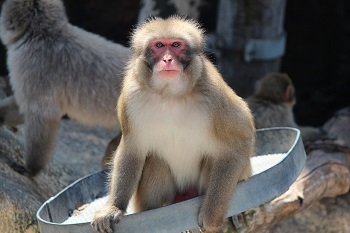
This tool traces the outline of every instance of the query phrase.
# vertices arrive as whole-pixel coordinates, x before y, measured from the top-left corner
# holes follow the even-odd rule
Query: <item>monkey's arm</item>
[[[215,99],[221,106],[213,104],[212,112],[213,120],[213,142],[215,139],[220,147],[215,155],[212,156],[213,162],[209,177],[209,181],[201,207],[199,217],[199,226],[206,232],[217,232],[224,224],[226,212],[234,190],[238,182],[248,178],[252,172],[250,161],[250,157],[253,155],[255,146],[255,130],[253,118],[246,103],[232,92],[223,83],[221,88],[225,88],[226,97],[217,93]],[[223,93],[219,89],[218,93]]]
[[[123,135],[121,142],[114,157],[113,166],[110,176],[110,187],[108,199],[106,206],[100,211],[97,211],[91,224],[99,232],[105,232],[112,233],[111,224],[118,223],[125,212],[132,195],[136,189],[140,179],[145,159],[139,156],[135,152],[131,151],[130,146],[125,146],[125,135]]]
[[[199,225],[203,232],[217,232],[223,226],[225,219],[225,215],[231,199],[232,194],[235,188],[237,183],[242,179],[242,175],[247,166],[245,159],[240,159],[246,156],[236,150],[235,152],[228,152],[219,156],[220,158],[214,161],[211,173],[210,178],[209,184],[207,188],[204,200],[201,206],[199,217]],[[232,153],[235,153],[235,156],[232,156]]]

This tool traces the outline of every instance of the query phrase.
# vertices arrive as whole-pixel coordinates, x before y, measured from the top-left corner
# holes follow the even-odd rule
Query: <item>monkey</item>
[[[281,126],[298,128],[301,132],[301,136],[304,143],[317,140],[325,136],[325,133],[319,128],[307,126],[299,126],[294,119],[293,108],[296,104],[295,89],[294,85],[288,74],[273,72],[267,74],[257,81],[255,88],[254,94],[246,99],[249,106],[254,116],[255,122],[255,126],[257,129],[262,128],[277,127]]]
[[[86,31],[69,23],[62,0],[5,0],[2,6],[0,21],[0,38],[7,50],[7,64],[12,88],[14,92],[15,100],[24,119],[24,124],[26,175],[34,176],[40,172],[48,162],[55,146],[60,119],[65,115],[82,123],[89,126],[99,126],[120,130],[120,125],[115,116],[116,112],[115,106],[120,92],[124,68],[131,53],[130,49],[122,45],[114,43],[98,35]]]
[[[109,180],[108,201],[102,209],[96,212],[91,224],[97,232],[112,232],[111,224],[118,223],[125,212],[129,202],[133,204],[133,213],[156,208],[177,202],[179,196],[193,197],[199,195],[205,195],[199,211],[198,225],[203,232],[216,232],[222,228],[229,203],[237,182],[247,179],[251,174],[250,158],[254,154],[255,144],[255,135],[254,120],[246,102],[228,86],[217,69],[204,54],[204,28],[195,20],[178,16],[172,16],[166,19],[154,17],[142,22],[132,32],[130,44],[133,52],[126,69],[121,92],[117,105],[117,113],[122,132],[121,140],[115,154]]]

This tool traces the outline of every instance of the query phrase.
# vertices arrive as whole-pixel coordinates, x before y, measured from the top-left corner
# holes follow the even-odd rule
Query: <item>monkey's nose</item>
[[[163,61],[166,63],[171,62],[173,60],[171,55],[167,54],[163,56]]]

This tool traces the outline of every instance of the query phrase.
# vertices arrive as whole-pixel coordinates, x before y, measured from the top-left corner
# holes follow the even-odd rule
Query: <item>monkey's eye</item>
[[[172,45],[172,47],[179,47],[180,45],[180,43],[178,42],[174,42]]]
[[[156,45],[157,48],[160,48],[164,46],[161,42],[157,42]]]

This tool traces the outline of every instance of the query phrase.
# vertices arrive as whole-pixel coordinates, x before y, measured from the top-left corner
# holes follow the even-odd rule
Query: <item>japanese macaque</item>
[[[68,21],[62,0],[6,0],[2,7],[0,22],[0,39],[7,49],[7,62],[10,78],[10,82],[14,92],[15,100],[19,107],[19,112],[24,115],[25,127],[24,132],[25,142],[26,175],[35,176],[47,163],[54,148],[59,124],[61,117],[66,114],[70,117],[88,125],[98,125],[119,130],[120,126],[115,116],[115,107],[119,94],[119,87],[124,67],[131,54],[129,49],[72,25]]]
[[[95,214],[92,226],[99,232],[112,232],[111,224],[118,223],[125,212],[130,200],[136,213],[170,204],[182,200],[179,196],[193,197],[204,194],[198,218],[198,224],[203,232],[215,232],[222,228],[231,197],[238,181],[246,179],[251,175],[250,157],[254,154],[255,140],[255,131],[253,117],[247,105],[224,81],[218,71],[203,53],[204,42],[203,31],[195,21],[174,16],[167,19],[155,18],[140,24],[133,33],[131,43],[133,54],[126,71],[121,94],[118,100],[118,116],[122,131],[121,141],[115,154],[110,179],[108,200],[106,206]]]
[[[255,126],[257,129],[261,128],[278,127],[280,126],[300,128],[302,138],[304,142],[313,141],[321,138],[325,136],[321,129],[312,127],[304,127],[298,126],[295,122],[293,112],[293,108],[296,103],[295,92],[294,86],[291,79],[287,74],[279,73],[270,73],[258,80],[253,96],[247,98],[248,104],[255,118]]]

